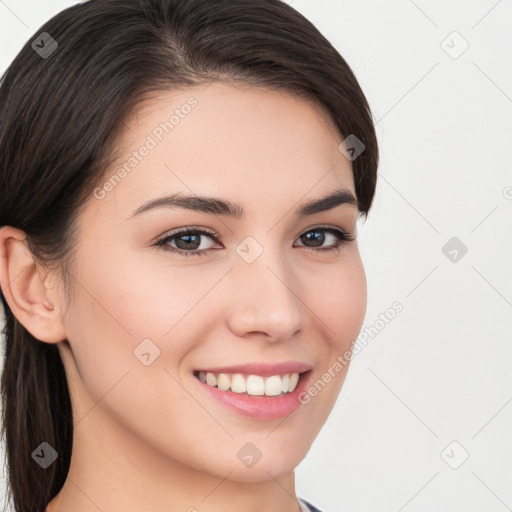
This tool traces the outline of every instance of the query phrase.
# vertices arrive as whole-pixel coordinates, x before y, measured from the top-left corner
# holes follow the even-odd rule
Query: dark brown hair
[[[377,180],[378,145],[369,105],[350,67],[317,28],[296,10],[279,0],[90,0],[65,9],[43,25],[23,47],[3,76],[0,85],[0,226],[10,225],[24,231],[34,258],[42,264],[59,269],[69,291],[68,273],[76,240],[75,222],[82,206],[99,183],[114,155],[115,144],[123,122],[149,93],[216,81],[245,83],[258,87],[268,87],[311,99],[326,111],[344,139],[353,133],[366,147],[352,164],[358,206],[365,219],[372,204]],[[10,498],[17,512],[41,512],[62,487],[69,469],[73,435],[73,418],[65,371],[56,345],[36,340],[6,307],[4,365],[1,379],[2,435],[5,439]],[[32,453],[44,441],[58,451],[58,459],[45,470],[33,460]]]

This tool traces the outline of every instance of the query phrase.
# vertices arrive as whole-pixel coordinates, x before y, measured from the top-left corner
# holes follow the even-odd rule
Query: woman
[[[317,511],[315,507],[295,494],[294,469],[306,454],[335,403],[348,368],[347,357],[361,327],[366,309],[366,280],[356,240],[356,221],[368,214],[376,188],[378,148],[370,108],[348,64],[312,24],[290,6],[278,0],[90,0],[62,11],[42,27],[9,66],[0,88],[0,282],[6,303],[5,356],[2,378],[3,427],[12,499],[18,511],[221,511]]]

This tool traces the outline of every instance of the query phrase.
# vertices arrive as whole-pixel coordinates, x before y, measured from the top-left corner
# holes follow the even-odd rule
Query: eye
[[[186,256],[201,256],[206,254],[213,248],[204,246],[201,242],[202,237],[209,238],[216,242],[220,242],[223,237],[214,231],[202,228],[187,227],[168,234],[156,242],[153,246],[160,247],[164,250]],[[313,243],[311,247],[304,245],[299,245],[313,252],[325,252],[333,250],[338,250],[346,242],[355,240],[354,236],[339,228],[319,226],[311,229],[304,233],[297,239],[304,243]],[[325,239],[334,238],[334,243],[327,246],[323,246]]]
[[[339,248],[347,242],[355,240],[355,237],[345,231],[338,228],[318,226],[309,230],[300,236],[298,239],[304,242],[313,242],[313,247],[307,247],[308,250],[315,252],[319,252],[335,250],[339,250]],[[322,246],[323,243],[326,239],[326,234],[335,239],[333,244],[326,247]]]
[[[210,230],[194,228],[184,228],[172,233],[157,241],[154,245],[162,248],[167,251],[181,254],[185,256],[194,255],[200,256],[207,253],[208,248],[202,247],[200,238],[205,236],[216,241],[221,241],[221,236],[215,232]],[[176,239],[178,247],[171,246],[169,242],[174,242]]]

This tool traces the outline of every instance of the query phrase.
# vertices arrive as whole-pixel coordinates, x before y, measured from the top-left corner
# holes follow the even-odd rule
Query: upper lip
[[[199,371],[215,373],[241,373],[268,376],[291,373],[302,373],[312,369],[312,365],[297,361],[287,361],[273,364],[263,363],[258,363],[254,362],[237,365],[211,368],[198,370]]]

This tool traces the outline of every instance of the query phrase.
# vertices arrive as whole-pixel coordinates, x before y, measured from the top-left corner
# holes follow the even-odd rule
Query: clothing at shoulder
[[[304,499],[302,498],[298,498],[299,500],[299,502],[304,509],[304,512],[323,512],[321,511],[313,505]]]

